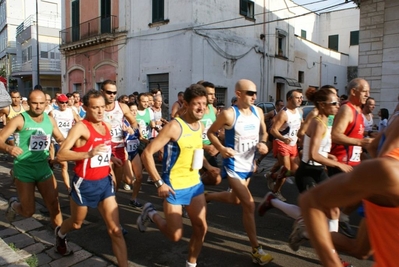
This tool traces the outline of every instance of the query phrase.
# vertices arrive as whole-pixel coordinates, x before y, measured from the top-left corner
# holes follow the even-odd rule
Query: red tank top
[[[110,132],[108,128],[104,122],[101,124],[107,129],[105,135],[98,133],[94,128],[91,123],[86,120],[82,120],[90,132],[90,136],[85,145],[81,147],[74,147],[72,150],[76,152],[86,152],[91,150],[95,147],[101,144],[104,144],[108,146],[108,151],[100,154],[88,159],[80,160],[76,161],[76,165],[74,169],[75,172],[78,176],[88,180],[98,180],[104,178],[110,174],[110,164],[109,166],[111,155],[111,136]]]
[[[387,207],[379,206],[366,200],[362,200],[365,206],[365,211],[369,235],[374,254],[375,263],[374,267],[394,267],[398,266],[399,254],[399,229],[398,225],[399,219],[399,207]]]
[[[358,165],[360,162],[360,156],[362,152],[362,148],[359,146],[353,146],[333,144],[330,153],[336,156],[339,162],[354,166]],[[352,138],[361,139],[363,138],[364,126],[364,122],[363,118],[362,113],[357,112],[354,106],[349,102],[344,104],[351,108],[353,115],[353,121],[349,124],[344,133],[347,136]]]

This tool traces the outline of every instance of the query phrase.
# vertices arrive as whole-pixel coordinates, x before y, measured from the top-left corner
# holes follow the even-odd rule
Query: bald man
[[[228,179],[232,191],[205,194],[207,201],[219,201],[232,204],[241,204],[243,212],[243,223],[252,247],[251,253],[253,262],[263,266],[274,258],[269,254],[263,251],[262,246],[258,244],[254,215],[255,206],[253,198],[248,188],[251,177],[255,169],[254,158],[256,150],[261,154],[265,154],[269,151],[266,145],[267,136],[266,127],[262,110],[254,105],[257,93],[256,85],[252,81],[243,79],[236,83],[235,90],[237,101],[235,105],[221,112],[207,132],[208,137],[211,142],[223,157],[222,177]],[[224,128],[225,134],[225,140],[223,145],[216,134],[221,128]]]

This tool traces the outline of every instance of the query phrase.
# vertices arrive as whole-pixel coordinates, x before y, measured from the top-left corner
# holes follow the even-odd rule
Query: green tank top
[[[204,126],[204,130],[202,134],[202,143],[206,145],[210,145],[211,143],[209,139],[208,140],[207,132],[210,127],[216,119],[216,115],[213,106],[214,105],[208,104],[209,113],[204,113],[203,117],[201,120],[201,122]]]
[[[46,161],[49,155],[49,148],[52,134],[53,130],[53,126],[47,114],[43,112],[43,121],[39,123],[35,122],[26,111],[20,114],[24,117],[24,124],[22,130],[18,131],[14,134],[16,142],[16,146],[20,147],[23,151],[22,154],[15,158],[14,163],[15,167],[19,164],[24,165],[41,163]]]
[[[136,120],[138,124],[139,128],[140,131],[143,137],[147,139],[150,137],[150,129],[151,131],[150,124],[151,120],[149,108],[146,108],[144,114],[142,115],[139,114],[139,111],[136,115]]]

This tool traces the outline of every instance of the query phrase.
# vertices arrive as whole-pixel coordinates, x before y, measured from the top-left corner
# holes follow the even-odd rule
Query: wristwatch
[[[161,187],[164,183],[165,182],[161,179],[160,179],[156,181],[155,180],[154,184],[156,188],[157,188]]]

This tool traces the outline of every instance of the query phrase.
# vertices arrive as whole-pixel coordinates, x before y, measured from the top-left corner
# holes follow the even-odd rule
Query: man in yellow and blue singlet
[[[193,233],[190,240],[188,256],[186,266],[195,267],[197,259],[201,249],[207,229],[206,216],[206,203],[204,195],[204,186],[200,178],[199,170],[202,166],[202,160],[205,169],[217,172],[217,168],[213,167],[203,158],[202,143],[202,139],[203,127],[200,121],[204,114],[207,102],[207,93],[204,87],[198,84],[193,84],[184,92],[184,105],[186,112],[180,117],[176,118],[166,125],[156,138],[147,146],[142,155],[142,160],[145,167],[149,174],[153,179],[154,183],[157,188],[159,197],[164,198],[163,208],[164,208],[165,219],[158,214],[151,203],[145,203],[143,210],[137,221],[138,229],[142,232],[146,231],[147,227],[150,222],[154,222],[163,234],[173,241],[177,241],[181,239],[183,231],[182,214],[182,210],[181,206],[184,205],[191,221],[193,229]],[[164,148],[162,179],[156,169],[153,154],[161,149],[163,146]]]

